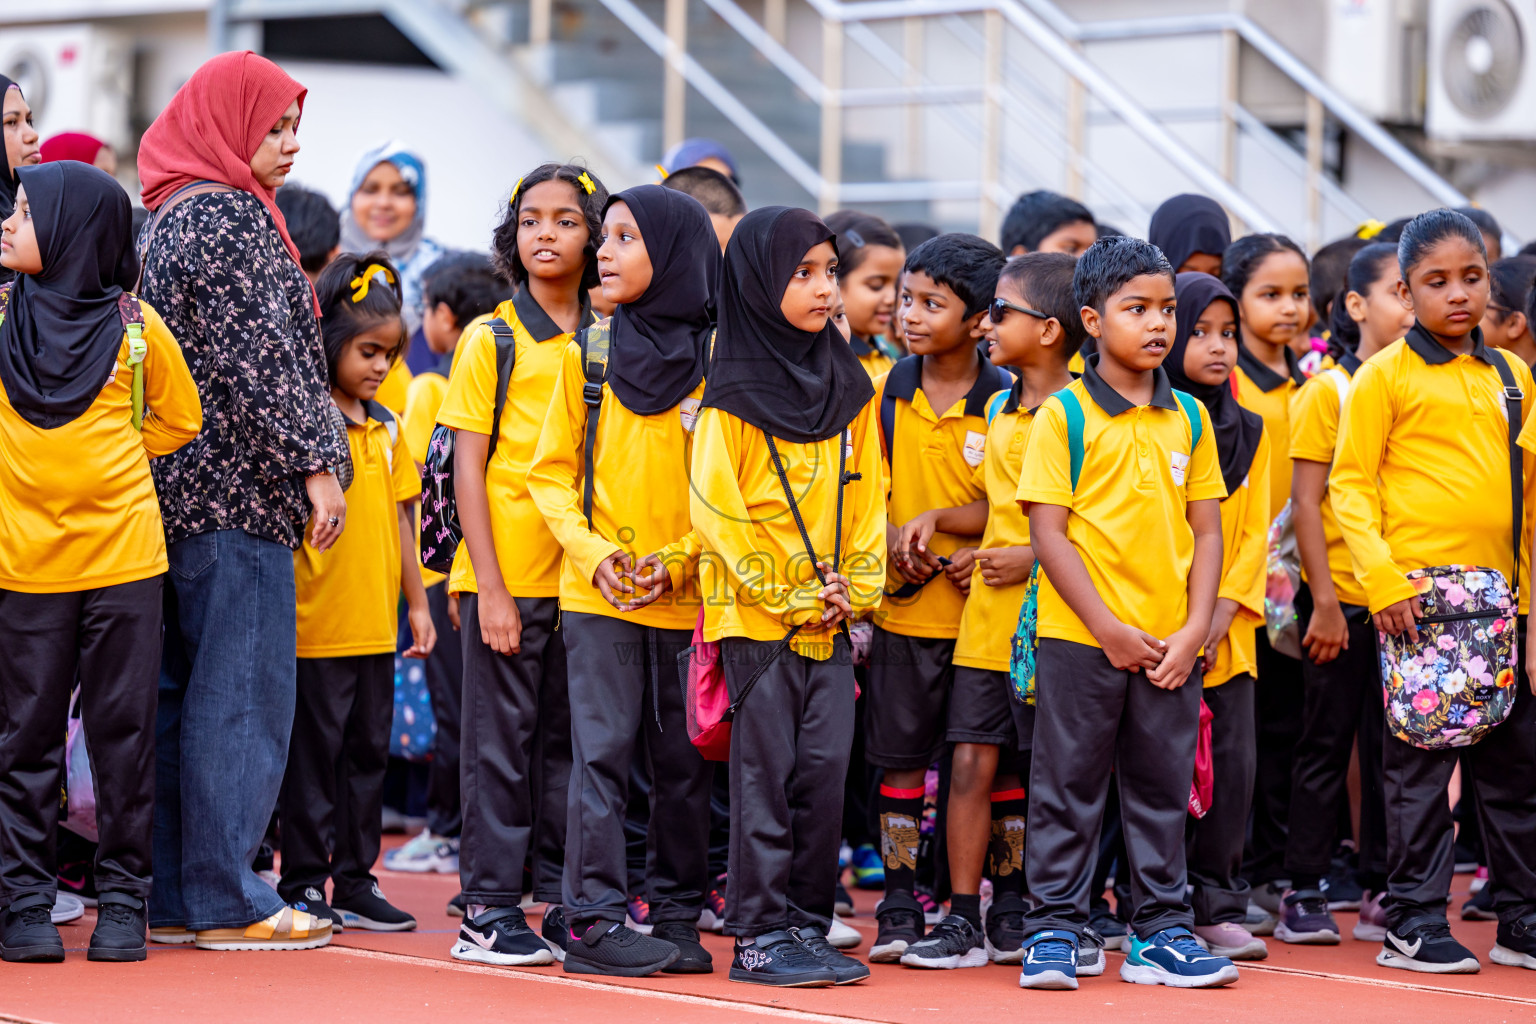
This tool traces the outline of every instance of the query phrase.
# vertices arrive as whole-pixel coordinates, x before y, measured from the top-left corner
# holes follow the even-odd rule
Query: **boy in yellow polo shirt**
[[[529,928],[519,905],[523,895],[523,864],[532,853],[534,899],[559,905],[565,841],[565,810],[571,758],[565,646],[558,634],[561,550],[527,489],[527,475],[567,346],[576,330],[592,322],[585,294],[596,282],[595,249],[607,190],[581,167],[545,163],[520,180],[493,239],[493,257],[503,276],[521,286],[516,297],[498,306],[495,315],[511,329],[515,357],[491,451],[498,401],[498,341],[492,325],[484,325],[462,344],[437,422],[456,430],[454,483],[464,542],[454,561],[448,587],[460,596],[460,633],[464,648],[461,786],[463,817],[459,864],[466,914],[451,956],[497,967],[552,964],[568,939],[558,915],[545,915],[543,940]]]
[[[1202,650],[1213,616],[1221,570],[1222,536],[1219,501],[1225,494],[1209,415],[1193,397],[1173,391],[1161,364],[1174,339],[1175,275],[1159,249],[1124,235],[1102,240],[1085,252],[1075,271],[1074,290],[1086,331],[1099,340],[1081,378],[1040,407],[1025,452],[1017,498],[1030,517],[1030,539],[1042,571],[1038,595],[1036,715],[1024,873],[1035,905],[1024,921],[1028,939],[1020,985],[1032,988],[1077,988],[1077,944],[1088,919],[1090,882],[1111,767],[1116,766],[1134,906],[1121,978],[1138,983],[1204,988],[1237,980],[1231,961],[1208,954],[1195,942],[1186,890],[1184,829],[1198,733]]]
[[[986,454],[986,400],[1012,383],[1011,374],[992,365],[976,348],[1004,259],[1001,250],[974,235],[950,234],[926,241],[911,252],[904,267],[900,311],[911,353],[874,384],[888,474],[888,509],[889,531],[891,571],[871,642],[865,712],[866,761],[886,771],[876,799],[885,871],[885,896],[876,912],[880,931],[869,958],[874,962],[895,962],[923,935],[924,916],[916,897],[916,856],[925,772],[944,749],[946,714],[953,677],[952,655],[985,516],[955,516],[955,508],[986,500],[986,491],[975,475]]]
[[[1016,499],[1025,443],[1037,409],[1052,394],[1071,383],[1067,365],[1085,336],[1073,294],[1074,258],[1068,254],[1038,252],[1016,257],[1003,267],[984,325],[991,363],[1019,369],[1019,381],[989,398],[986,458],[976,473],[988,497],[956,512],[975,516],[985,525],[954,651],[954,685],[949,705],[946,739],[955,745],[945,828],[952,889],[951,913],[901,958],[906,966],[944,969],[1019,962],[1023,955],[1023,858],[1026,799],[1021,779],[1027,777],[1035,708],[1016,699],[1009,675],[1010,643],[1034,560],[1025,516]],[[984,866],[994,888],[983,937],[979,893]]]

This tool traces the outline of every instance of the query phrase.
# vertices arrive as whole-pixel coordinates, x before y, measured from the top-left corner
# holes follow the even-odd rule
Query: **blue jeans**
[[[243,927],[277,913],[285,904],[250,866],[274,809],[284,773],[295,708],[296,678],[295,588],[292,552],[284,545],[233,529],[197,535],[168,546],[169,571],[165,591],[165,638],[157,717],[153,884],[148,913],[151,927],[187,927],[194,930]]]

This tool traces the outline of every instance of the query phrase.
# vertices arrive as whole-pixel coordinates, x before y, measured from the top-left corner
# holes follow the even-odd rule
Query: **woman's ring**
[[[340,519],[336,516],[331,516],[328,520],[329,525],[333,527],[339,525]]]

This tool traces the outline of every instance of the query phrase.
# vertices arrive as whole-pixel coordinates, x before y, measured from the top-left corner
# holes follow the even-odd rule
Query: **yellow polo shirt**
[[[1270,439],[1270,521],[1277,517],[1290,497],[1291,486],[1290,447],[1290,398],[1306,380],[1293,353],[1288,348],[1284,354],[1291,373],[1281,376],[1259,361],[1245,348],[1240,348],[1235,377],[1238,387],[1237,394],[1240,404],[1264,418],[1265,432]]]
[[[872,381],[877,380],[891,369],[895,361],[884,351],[875,339],[866,339],[855,334],[850,337],[849,344]]]
[[[1295,391],[1291,401],[1290,415],[1291,425],[1290,447],[1292,460],[1331,464],[1334,457],[1344,397],[1349,389],[1347,383],[1341,396],[1339,374],[1350,375],[1360,366],[1360,361],[1348,355],[1343,362],[1321,372]],[[1321,513],[1331,580],[1339,602],[1364,607],[1367,603],[1367,595],[1354,573],[1353,563],[1333,509],[1332,489],[1323,494]],[[1301,575],[1306,579],[1304,566]]]
[[[510,593],[517,597],[557,597],[562,551],[527,489],[527,477],[571,333],[562,332],[525,289],[496,308],[495,314],[513,328],[517,355],[499,428],[498,443],[485,472],[490,518],[500,571]],[[438,424],[489,435],[493,419],[496,384],[496,339],[489,327],[481,325],[459,346],[447,394],[437,416]],[[448,587],[453,593],[478,592],[467,544],[456,553]]]
[[[736,637],[767,641],[781,640],[792,625],[803,624],[791,647],[806,657],[822,661],[830,656],[832,633],[819,623],[824,604],[816,597],[821,588],[775,471],[763,432],[722,409],[704,408],[695,425],[691,466],[690,517],[700,541],[699,586],[704,598],[706,640]],[[831,562],[836,538],[838,443],[846,446],[846,471],[861,476],[844,487],[841,572],[851,580],[850,600],[856,617],[877,608],[886,574],[886,524],[876,403],[870,402],[839,436],[815,443],[775,442],[813,548],[820,559]]]
[[[1067,424],[1060,398],[1050,397],[1037,412],[1026,445],[1017,499],[1024,508],[1035,501],[1069,508],[1067,536],[1077,550],[1099,595],[1116,619],[1164,639],[1186,625],[1188,577],[1193,558],[1194,536],[1186,518],[1188,502],[1226,497],[1210,420],[1203,406],[1198,407],[1203,424],[1200,442],[1191,453],[1191,428],[1161,367],[1156,370],[1152,403],[1136,407],[1102,381],[1091,358],[1082,377],[1068,386],[1084,409],[1084,456],[1076,489],[1072,488]],[[1037,635],[1099,647],[1097,641],[1043,574],[1039,585]]]
[[[602,386],[594,454],[592,526],[583,514],[585,438],[590,411],[584,400],[585,370],[581,346],[574,340],[567,347],[528,478],[528,490],[565,554],[560,577],[560,601],[563,610],[611,616],[658,628],[691,630],[696,623],[699,604],[696,574],[699,541],[691,532],[688,467],[703,382],[677,407],[645,417],[628,410],[606,382]],[[674,588],[640,611],[623,613],[604,600],[592,580],[602,560],[616,550],[628,551],[637,566],[646,555],[660,552]]]
[[[907,356],[875,384],[877,413],[887,393],[896,396],[892,450],[886,456],[889,478],[888,517],[897,527],[932,509],[958,507],[987,497],[978,472],[984,461],[987,441],[986,402],[998,389],[1012,384],[1012,378],[978,355],[978,377],[968,394],[944,411],[933,410],[921,388],[922,356]],[[966,597],[941,574],[909,597],[885,597],[875,621],[888,632],[923,638],[957,638]],[[928,547],[937,556],[949,556],[962,547],[979,545],[983,538],[935,532]],[[887,593],[894,592],[907,581],[892,571],[886,584]]]
[[[418,498],[421,485],[402,432],[391,443],[388,422],[394,416],[376,401],[365,403],[365,423],[348,423],[347,435],[354,477],[347,491],[347,519],[341,537],[323,555],[313,548],[306,528],[304,543],[293,553],[297,601],[297,656],[315,658],[391,653],[396,649],[398,600],[403,566],[398,505]],[[406,555],[415,563],[418,556],[413,550]]]
[[[1205,688],[1217,686],[1240,674],[1257,675],[1256,630],[1264,625],[1264,610],[1269,512],[1270,439],[1267,430],[1261,436],[1248,475],[1220,504],[1223,540],[1223,573],[1217,597],[1236,601],[1238,609],[1227,635],[1219,642],[1212,669],[1202,677]]]
[[[1500,570],[1508,580],[1514,568],[1508,430],[1501,380],[1491,360],[1504,358],[1524,394],[1522,417],[1528,428],[1533,392],[1532,373],[1520,358],[1485,346],[1478,330],[1472,354],[1454,355],[1415,326],[1406,337],[1373,356],[1356,372],[1341,424],[1330,482],[1334,510],[1373,614],[1416,593],[1404,574],[1415,569],[1454,564],[1475,565]],[[1531,481],[1536,477],[1536,456],[1525,450],[1522,461],[1527,525],[1532,511]],[[1528,564],[1528,544],[1521,543],[1522,566]],[[1527,594],[1521,594],[1520,612],[1527,610]]]
[[[141,299],[146,349],[142,370],[145,413],[142,433],[133,427],[129,346],[126,331],[108,379],[93,402],[78,418],[50,430],[34,426],[16,412],[0,384],[0,589],[31,593],[61,593],[95,589],[152,578],[167,571],[164,524],[148,460],[176,451],[197,436],[203,424],[200,397],[177,341],[156,311]]]
[[[985,459],[979,471],[989,504],[987,525],[980,545],[982,549],[1029,546],[1028,520],[1017,500],[1024,449],[1037,410],[1020,408],[1017,395],[1013,393],[988,427]],[[1015,631],[1027,583],[990,588],[983,580],[979,564],[973,573],[970,593],[965,602],[953,658],[954,665],[994,671],[1009,670],[1011,639]]]
[[[379,387],[374,399],[398,417],[403,415],[407,402],[409,387],[414,377],[403,358],[397,358]]]

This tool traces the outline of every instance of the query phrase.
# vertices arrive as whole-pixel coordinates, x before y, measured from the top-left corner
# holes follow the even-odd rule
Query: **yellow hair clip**
[[[1382,232],[1386,226],[1384,222],[1374,219],[1368,219],[1359,226],[1355,234],[1357,238],[1368,241],[1374,238]]]
[[[578,182],[583,186],[589,196],[595,192],[596,184],[590,176],[588,172],[584,171],[578,178]]]
[[[660,176],[663,181],[670,175],[663,166],[659,164],[654,164],[653,166]]]
[[[351,301],[355,304],[364,300],[368,294],[371,281],[375,276],[382,274],[388,283],[392,285],[396,282],[395,275],[386,267],[377,263],[373,263],[366,268],[361,275],[352,279],[350,283],[353,290]]]
[[[514,186],[509,199],[509,206],[516,206],[517,198],[519,193],[524,179],[520,177]]]

